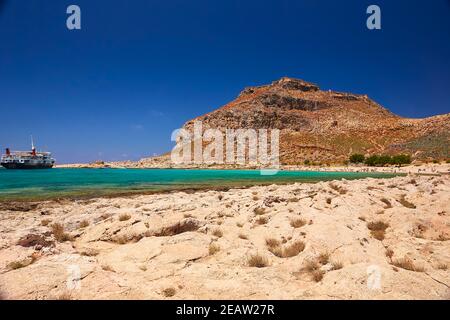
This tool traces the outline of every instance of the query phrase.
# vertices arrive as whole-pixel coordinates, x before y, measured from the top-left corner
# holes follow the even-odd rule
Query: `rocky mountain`
[[[216,110],[187,122],[183,127],[191,130],[195,121],[202,121],[203,128],[227,128],[280,129],[280,155],[282,164],[303,164],[305,160],[318,163],[335,163],[345,161],[351,153],[375,154],[388,154],[407,153],[412,155],[414,159],[450,159],[450,113],[422,119],[414,119],[404,118],[394,114],[366,96],[320,89],[317,85],[302,80],[290,78],[282,78],[267,85],[245,88],[235,100]]]

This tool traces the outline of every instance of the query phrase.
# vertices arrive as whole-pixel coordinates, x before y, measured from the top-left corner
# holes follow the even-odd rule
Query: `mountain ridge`
[[[352,153],[374,154],[379,153],[393,154],[400,153],[407,153],[412,155],[414,159],[449,159],[450,123],[450,113],[417,119],[402,117],[393,113],[365,95],[328,90],[324,91],[316,84],[299,79],[284,77],[267,85],[246,87],[240,93],[236,99],[217,109],[188,121],[182,127],[191,131],[194,121],[201,121],[204,129],[210,128],[225,129],[249,129],[281,129],[280,146],[281,164],[300,164],[307,160],[312,162],[329,163],[343,162]]]

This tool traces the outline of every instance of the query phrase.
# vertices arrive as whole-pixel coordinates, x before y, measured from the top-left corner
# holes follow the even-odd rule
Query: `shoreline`
[[[439,163],[437,164],[431,163],[425,164],[416,164],[397,166],[383,166],[349,165],[312,166],[310,165],[281,165],[279,169],[281,171],[306,171],[329,172],[349,172],[372,173],[413,173],[446,174],[450,174],[450,163]],[[205,166],[180,166],[178,167],[165,165],[161,166],[160,164],[154,166],[146,165],[140,166],[136,163],[125,165],[112,162],[107,164],[107,162],[102,165],[94,164],[67,164],[55,165],[55,168],[73,168],[96,169],[172,169],[195,170],[258,170],[262,169],[254,166],[237,166],[227,165]]]
[[[87,189],[83,191],[74,192],[68,191],[60,193],[42,195],[20,196],[10,196],[0,197],[0,209],[3,207],[9,207],[15,203],[35,203],[49,201],[61,201],[66,200],[71,201],[88,200],[100,198],[106,198],[111,199],[121,197],[131,197],[143,195],[164,194],[180,192],[191,193],[206,191],[227,191],[231,189],[245,189],[257,186],[280,185],[287,185],[295,183],[316,184],[314,183],[347,180],[349,181],[366,179],[370,178],[375,179],[391,179],[395,177],[406,176],[406,173],[389,173],[385,172],[381,173],[352,172],[350,173],[372,174],[379,176],[346,177],[336,178],[332,177],[319,179],[320,178],[302,178],[298,180],[289,180],[289,176],[278,180],[272,180],[260,181],[256,180],[234,181],[219,185],[213,183],[209,184],[181,184],[176,186],[168,184],[158,189],[154,188],[146,188],[130,190],[127,186],[122,187],[112,188],[107,191],[99,187],[96,189]],[[327,171],[327,173],[344,173],[341,171]],[[316,173],[321,171],[312,171]]]

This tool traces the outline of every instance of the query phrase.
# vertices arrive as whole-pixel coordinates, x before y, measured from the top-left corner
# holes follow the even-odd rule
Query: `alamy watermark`
[[[279,154],[279,143],[280,129],[213,129],[209,128],[203,131],[203,125],[201,121],[195,121],[192,130],[183,128],[173,131],[171,138],[176,144],[171,153],[171,160],[174,165],[219,165],[224,164],[231,165],[252,166],[259,167],[262,175],[271,175],[277,173],[280,165]]]

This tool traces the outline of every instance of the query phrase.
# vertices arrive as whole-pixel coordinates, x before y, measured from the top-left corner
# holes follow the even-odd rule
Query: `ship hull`
[[[49,169],[53,167],[53,164],[33,164],[27,163],[29,164],[21,163],[1,163],[1,167],[2,166],[7,169]]]

